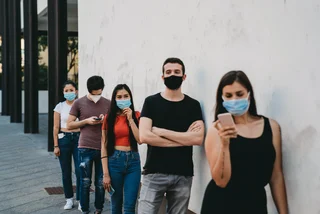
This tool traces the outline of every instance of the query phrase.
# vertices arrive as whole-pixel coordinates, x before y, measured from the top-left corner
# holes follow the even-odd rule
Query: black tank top
[[[238,137],[230,140],[231,175],[228,185],[224,188],[218,187],[212,179],[206,190],[203,202],[201,213],[206,214],[263,214],[267,213],[267,206],[266,193],[264,188],[269,182],[271,178],[275,159],[275,151],[272,138],[272,131],[268,117],[263,117],[264,121],[264,126],[262,135],[256,138],[246,138],[238,135]]]

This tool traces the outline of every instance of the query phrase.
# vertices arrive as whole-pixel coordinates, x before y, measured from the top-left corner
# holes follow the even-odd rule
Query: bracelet
[[[109,156],[104,156],[102,157],[100,158],[102,159],[107,158]]]
[[[54,146],[54,148],[59,148],[59,146]]]

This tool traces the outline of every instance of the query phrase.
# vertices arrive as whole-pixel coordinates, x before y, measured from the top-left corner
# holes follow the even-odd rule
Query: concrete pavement
[[[10,123],[10,117],[6,116],[0,116],[0,213],[11,214],[33,213],[42,214],[75,213],[80,213],[76,207],[70,211],[62,210],[65,203],[64,195],[50,195],[43,189],[46,187],[55,187],[62,186],[61,175],[61,171],[58,159],[56,159],[53,153],[47,151],[47,127],[48,119],[46,114],[39,114],[39,120],[40,134],[24,134],[24,130],[23,123]],[[104,213],[110,213],[110,202],[106,200]],[[93,201],[94,203],[94,193],[90,193],[91,200],[91,214],[94,210]]]

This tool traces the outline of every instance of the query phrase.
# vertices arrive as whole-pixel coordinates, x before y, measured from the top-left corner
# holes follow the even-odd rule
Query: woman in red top
[[[140,156],[139,156],[137,143],[139,143],[139,138],[138,121],[140,116],[140,112],[135,112],[133,103],[131,90],[129,88],[126,84],[120,84],[115,87],[112,95],[111,104],[108,114],[104,118],[102,127],[101,150],[101,156],[103,168],[103,180],[104,188],[110,193],[111,197],[112,214],[118,214],[122,213],[122,205],[125,214],[135,213],[135,208],[141,177],[141,173]]]

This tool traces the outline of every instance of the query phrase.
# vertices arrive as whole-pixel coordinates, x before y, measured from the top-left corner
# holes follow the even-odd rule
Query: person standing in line
[[[138,152],[139,134],[138,124],[140,117],[140,112],[134,110],[132,93],[129,87],[125,84],[118,84],[113,91],[111,102],[111,106],[108,114],[104,117],[104,121],[102,127],[101,154],[104,176],[103,180],[105,189],[111,193],[111,214],[122,214],[123,209],[125,214],[134,214],[135,210],[136,202],[140,185],[141,173],[140,157]]]
[[[110,100],[107,99],[101,96],[104,86],[104,81],[102,77],[98,76],[92,76],[87,81],[88,94],[78,99],[73,105],[70,111],[67,125],[68,129],[80,128],[79,151],[80,184],[80,200],[79,209],[84,213],[89,213],[89,196],[93,166],[94,162],[95,174],[95,202],[94,204],[96,209],[95,213],[98,214],[102,213],[103,208],[105,192],[103,185],[103,173],[101,161],[101,126],[104,115],[108,112],[110,105]],[[75,120],[79,117],[79,121]]]
[[[76,200],[79,201],[79,181],[80,183],[79,175],[78,152],[78,143],[80,132],[79,128],[69,130],[67,127],[67,121],[71,107],[76,99],[77,95],[77,88],[76,84],[72,81],[68,80],[63,85],[63,90],[65,101],[58,103],[54,109],[54,124],[53,129],[54,149],[54,153],[59,159],[60,164],[62,173],[62,180],[66,203],[63,209],[68,210],[74,207],[73,197],[72,172],[72,156],[74,161],[74,166],[76,177]]]
[[[164,196],[166,194],[167,204],[167,214],[184,214],[187,212],[189,201],[193,175],[193,161],[192,157],[193,151],[193,145],[201,145],[204,137],[204,125],[200,103],[187,95],[182,93],[181,86],[186,77],[184,64],[179,58],[167,58],[163,64],[162,69],[162,78],[166,87],[164,91],[148,97],[145,100],[143,107],[139,126],[140,142],[144,144],[148,144],[147,159],[144,168],[144,176],[140,194],[138,212],[140,214],[157,214]]]
[[[223,76],[218,86],[216,98],[215,121],[208,130],[205,142],[205,149],[211,172],[212,179],[206,189],[201,210],[201,214],[232,214],[236,213],[251,214],[267,214],[267,200],[265,186],[270,183],[272,195],[279,214],[288,214],[288,208],[285,183],[282,167],[281,134],[279,124],[274,120],[258,114],[257,111],[253,88],[246,74],[242,71],[230,71]],[[234,121],[234,125],[223,125],[223,119],[218,120],[218,115],[229,112],[232,116]]]

